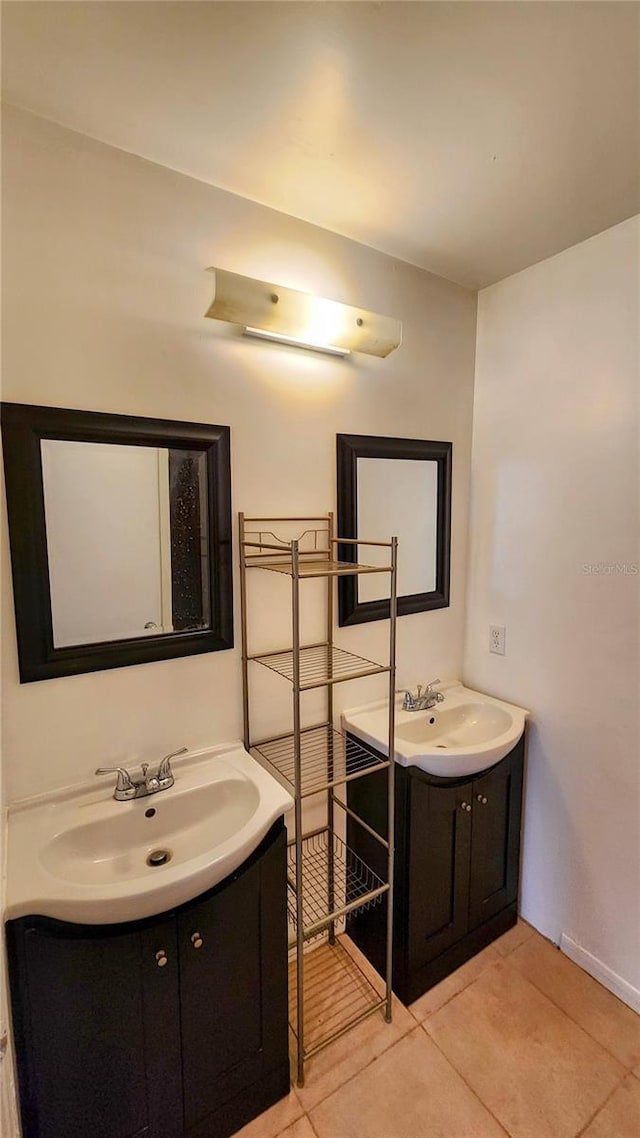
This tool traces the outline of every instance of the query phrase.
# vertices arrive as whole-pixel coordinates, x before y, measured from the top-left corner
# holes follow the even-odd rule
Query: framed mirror
[[[450,442],[340,434],[337,438],[337,513],[338,537],[388,541],[390,536],[398,536],[398,616],[449,606],[452,446]],[[339,626],[389,618],[388,584],[383,574],[340,577],[338,584]],[[356,561],[356,546],[342,546],[340,556],[343,561]],[[372,547],[359,555],[366,563],[376,564],[376,548]]]
[[[225,649],[233,647],[230,462],[230,431],[227,427],[17,404],[2,403],[2,430],[20,677],[25,682]]]

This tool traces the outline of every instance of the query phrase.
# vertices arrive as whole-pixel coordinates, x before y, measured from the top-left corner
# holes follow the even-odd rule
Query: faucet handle
[[[108,773],[117,773],[116,790],[123,792],[130,791],[134,789],[132,781],[128,771],[124,768],[120,767],[109,767],[105,768],[98,768],[95,772],[96,776]]]
[[[428,683],[424,687],[424,691],[427,692],[431,690],[434,686],[434,685],[438,684],[442,682],[438,677]]]
[[[187,747],[183,747],[167,755],[160,761],[157,774],[158,780],[172,778],[173,778],[170,761],[171,759],[187,752],[188,748]]]
[[[408,689],[398,689],[397,694],[402,694],[403,696],[402,709],[406,711],[414,710],[415,701],[417,697]]]

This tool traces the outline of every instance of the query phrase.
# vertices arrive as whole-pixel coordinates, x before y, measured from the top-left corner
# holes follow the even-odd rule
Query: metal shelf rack
[[[293,795],[295,806],[295,835],[288,847],[288,891],[291,940],[290,1026],[296,1041],[297,1083],[303,1086],[305,1060],[380,1008],[391,1021],[391,986],[393,846],[352,811],[339,793],[340,786],[377,770],[388,769],[388,835],[394,835],[394,775],[392,761],[376,759],[333,725],[333,685],[376,674],[389,675],[389,754],[393,755],[397,578],[397,538],[384,542],[334,538],[333,515],[269,518],[239,515],[241,588],[244,745],[284,783]],[[382,665],[333,645],[334,579],[342,575],[383,573],[389,576],[390,613],[388,662]],[[287,576],[291,582],[291,647],[251,655],[248,650],[247,579],[249,569],[266,570]],[[374,977],[364,974],[336,932],[336,926],[345,916],[377,903],[387,895],[387,944],[384,992]],[[249,675],[251,662],[269,669],[288,681],[292,689],[292,731],[262,740],[251,737]],[[326,639],[316,644],[300,643],[301,580],[326,578]],[[336,831],[341,814],[350,817],[384,847],[387,853],[387,880],[382,880],[348,847]],[[302,799],[322,792],[326,795],[326,825],[307,833],[303,831]],[[388,552],[385,565],[367,565],[339,559],[340,546],[377,546]],[[322,722],[302,727],[302,695],[313,689],[325,689],[325,715]],[[297,536],[285,539],[275,531],[295,527]],[[307,951],[313,942],[326,942]]]
[[[390,669],[325,643],[300,648],[297,654],[298,684],[300,690],[307,690],[351,679],[360,678],[384,672]],[[294,650],[273,651],[259,656],[250,657],[294,683]]]
[[[350,781],[374,770],[379,770],[389,766],[388,762],[374,756],[355,741],[336,730],[328,723],[301,729],[299,741],[301,777],[299,791],[302,798],[312,795]],[[292,733],[253,743],[253,751],[275,769],[291,794],[295,796],[296,741]]]
[[[327,828],[322,828],[302,837],[303,909],[303,937],[307,943],[325,931],[329,923],[356,910],[360,911],[375,903],[388,889],[388,884],[382,881],[334,832],[332,836]],[[296,891],[298,856],[296,845],[291,843],[288,850],[289,917],[291,925],[297,933],[298,917],[296,902]],[[334,902],[327,896],[327,883],[333,877]]]

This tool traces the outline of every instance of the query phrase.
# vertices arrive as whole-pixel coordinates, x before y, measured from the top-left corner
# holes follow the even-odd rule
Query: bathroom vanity
[[[131,801],[114,801],[113,788],[95,783],[33,800],[10,810],[6,925],[14,1037],[24,1138],[226,1138],[289,1091],[287,1020],[286,813],[292,798],[239,744],[204,749],[175,762],[175,786]]]
[[[517,922],[524,751],[524,710],[514,708],[513,739],[498,713],[510,707],[498,701],[485,712],[479,702],[459,686],[443,704],[455,724],[448,724],[440,707],[411,716],[398,715],[395,773],[396,794],[393,965],[393,991],[408,1005]],[[384,958],[384,898],[383,903],[348,920],[348,933],[378,970]],[[374,773],[369,779],[349,784],[349,806],[374,828],[383,833],[386,807],[384,780]],[[376,752],[371,742],[375,711],[357,715],[345,714],[345,722],[361,744]],[[377,846],[362,829],[358,832],[348,832],[349,845],[376,870]],[[474,774],[433,774],[417,763],[445,770],[450,753],[451,769],[475,767]],[[503,730],[500,736],[490,735],[490,716]],[[470,731],[481,734],[484,727],[485,741],[469,742]],[[454,715],[458,704],[468,717],[466,738],[462,714]],[[402,731],[412,740],[410,746],[403,748]],[[420,754],[416,739],[427,737]],[[449,733],[438,730],[441,717]]]
[[[140,922],[111,925],[80,925],[34,916],[7,922],[14,1027],[24,1138],[225,1138],[288,1092],[286,929],[286,832],[280,819],[245,864],[222,883],[179,909]]]

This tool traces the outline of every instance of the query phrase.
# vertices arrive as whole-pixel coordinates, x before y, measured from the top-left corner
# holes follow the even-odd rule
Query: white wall
[[[20,1135],[17,1112],[13,1048],[13,1042],[9,1034],[9,1021],[10,1017],[9,1006],[4,927],[0,939],[0,1040],[7,1036],[8,1044],[3,1056],[0,1051],[0,1134],[5,1138],[13,1138]],[[0,776],[0,911],[4,912],[4,901],[6,893],[6,858],[5,853],[6,837],[4,793]],[[2,763],[1,741],[0,743],[0,775]]]
[[[54,646],[59,647],[145,635],[146,622],[153,621],[158,628],[162,628],[161,536],[160,519],[168,509],[169,486],[164,462],[166,510],[160,508],[159,448],[44,439],[41,444],[42,468]]]
[[[452,607],[399,620],[399,678],[414,683],[429,674],[456,675],[461,670],[476,304],[473,293],[370,249],[19,112],[7,110],[4,135],[3,190],[5,312],[4,321],[3,399],[231,425],[233,509],[254,513],[305,513],[335,508],[335,433],[348,432],[453,440]],[[237,738],[241,733],[240,649],[20,686],[18,679],[10,574],[6,540],[3,556],[4,757],[7,801],[88,777],[97,766],[154,759],[171,748]],[[211,264],[361,305],[404,320],[404,344],[387,361],[357,356],[348,362],[231,336],[228,327],[202,317],[212,297]],[[286,580],[273,576],[274,603],[258,615],[260,636],[274,648],[288,639]],[[387,651],[385,622],[340,631],[339,643],[373,657]],[[351,705],[384,693],[380,679],[355,683],[343,697]],[[278,699],[290,706],[286,684],[274,676]],[[239,644],[238,591],[236,587],[236,640]]]
[[[557,943],[563,935],[591,954],[603,968],[602,978],[640,1009],[640,757],[638,636],[640,612],[638,483],[639,399],[638,330],[640,220],[636,217],[480,293],[479,301],[473,451],[468,618],[464,675],[467,683],[530,707],[532,714],[528,760],[522,902],[523,915]],[[506,624],[506,657],[488,655],[488,624]]]
[[[436,590],[437,544],[438,464],[435,460],[387,459],[357,458],[357,511],[359,532],[373,539],[385,540],[392,529],[403,551],[403,559],[398,561],[397,587],[399,596]],[[357,594],[359,603],[388,597],[388,583],[384,577],[375,574],[361,576],[357,582]],[[388,550],[366,551],[366,562],[373,564],[388,564]],[[403,507],[401,517],[399,513],[399,501]]]

